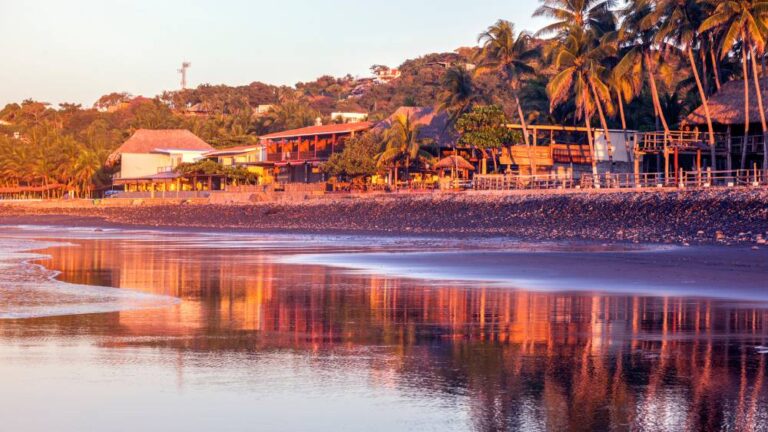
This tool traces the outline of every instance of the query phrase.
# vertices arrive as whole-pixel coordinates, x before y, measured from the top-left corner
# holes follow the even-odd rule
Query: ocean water
[[[583,244],[528,244],[509,241],[164,232],[26,226],[0,229],[0,431],[254,430],[300,431],[630,430],[768,430],[768,308],[766,256],[763,251]]]

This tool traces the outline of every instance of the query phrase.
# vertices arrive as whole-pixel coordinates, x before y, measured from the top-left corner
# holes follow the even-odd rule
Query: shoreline
[[[765,246],[768,235],[768,189],[735,189],[729,190],[652,191],[585,194],[471,194],[400,195],[361,197],[328,197],[306,200],[244,204],[174,203],[135,200],[129,202],[107,201],[97,205],[90,201],[49,201],[25,203],[0,203],[0,225],[58,225],[78,227],[206,230],[210,231],[398,236],[504,238],[538,241],[582,241],[666,244],[704,244]]]

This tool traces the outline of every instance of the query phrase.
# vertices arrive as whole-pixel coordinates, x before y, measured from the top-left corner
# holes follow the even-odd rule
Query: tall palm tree
[[[611,70],[607,80],[608,85],[613,94],[615,94],[617,104],[624,137],[625,148],[628,155],[631,155],[632,150],[629,146],[629,141],[627,132],[628,128],[625,109],[625,105],[631,102],[640,94],[643,82],[642,79],[642,66],[639,64],[633,64],[631,69],[627,71],[623,71],[616,67]]]
[[[536,32],[537,36],[555,35],[569,32],[571,27],[576,27],[596,32],[600,34],[613,30],[615,19],[612,9],[615,5],[616,0],[541,0],[542,5],[534,12],[534,17],[544,17],[555,21]]]
[[[748,135],[749,129],[749,69],[748,64],[750,55],[753,63],[754,80],[763,134],[764,154],[763,167],[768,170],[768,126],[764,109],[762,95],[756,63],[755,54],[764,53],[768,31],[766,23],[768,16],[768,0],[724,0],[719,3],[712,14],[701,24],[699,31],[704,32],[720,28],[725,30],[722,42],[721,57],[727,56],[734,46],[740,43],[741,49],[742,70],[744,81],[745,113],[745,140]],[[745,167],[745,152],[743,152],[741,167]]]
[[[531,144],[525,115],[519,97],[520,84],[523,77],[534,72],[533,68],[530,63],[539,55],[538,50],[532,48],[530,35],[524,32],[517,33],[513,24],[504,20],[499,20],[479,36],[478,41],[483,45],[480,54],[480,62],[479,73],[490,71],[498,72],[509,84],[516,105],[519,118],[523,131],[524,141],[530,152]],[[535,160],[530,156],[531,172],[535,174]]]
[[[439,96],[440,98],[437,109],[440,111],[445,110],[449,115],[449,124],[446,126],[453,126],[464,113],[469,112],[479,96],[475,86],[472,74],[465,67],[455,66],[447,70],[442,80],[442,86],[443,90]]]
[[[562,103],[571,98],[575,99],[577,109],[576,116],[584,120],[587,131],[592,163],[592,170],[596,179],[597,173],[597,158],[594,145],[591,122],[595,111],[600,114],[603,127],[607,130],[606,122],[601,107],[603,103],[610,103],[610,92],[609,88],[602,79],[605,69],[602,63],[607,55],[605,46],[595,43],[593,33],[580,27],[573,26],[559,43],[555,55],[555,66],[558,72],[547,87],[552,109]]]
[[[656,10],[660,16],[659,25],[656,36],[657,43],[678,49],[685,53],[695,80],[707,122],[712,169],[716,169],[716,142],[714,128],[710,112],[708,99],[697,66],[693,49],[700,44],[701,40],[698,30],[705,17],[699,0],[660,0]]]
[[[385,146],[384,151],[376,155],[376,159],[378,167],[387,166],[392,167],[393,171],[394,187],[397,188],[398,180],[398,171],[401,166],[406,169],[406,175],[409,175],[410,168],[414,161],[421,159],[430,159],[431,155],[423,150],[419,136],[420,126],[412,122],[410,116],[404,115],[397,115],[391,126],[384,135],[384,140]]]
[[[626,50],[617,67],[624,71],[632,70],[636,65],[641,65],[647,77],[650,89],[650,93],[657,121],[661,123],[665,135],[664,144],[664,168],[665,176],[669,178],[669,158],[667,137],[670,133],[670,128],[662,106],[657,76],[666,77],[673,71],[662,62],[663,59],[656,40],[656,35],[658,27],[658,15],[656,11],[656,0],[628,0],[626,7],[620,10],[621,28],[618,32],[617,39],[621,47]]]

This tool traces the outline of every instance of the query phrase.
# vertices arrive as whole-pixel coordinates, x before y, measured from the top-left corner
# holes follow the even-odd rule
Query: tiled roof
[[[321,135],[342,134],[363,131],[370,129],[372,126],[372,122],[357,122],[359,123],[337,124],[333,124],[318,126],[313,126],[265,135],[260,138],[264,140],[270,140],[285,139]]]
[[[139,129],[113,153],[108,158],[108,164],[115,164],[123,153],[151,153],[159,149],[171,149],[187,151],[212,151],[214,148],[188,130],[155,130]]]

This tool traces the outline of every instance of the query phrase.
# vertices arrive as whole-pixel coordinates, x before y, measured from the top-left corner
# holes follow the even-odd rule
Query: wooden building
[[[722,159],[717,167],[728,169],[749,169],[756,165],[768,170],[768,157],[762,127],[757,94],[753,79],[749,83],[749,122],[747,126],[747,114],[745,110],[744,89],[744,84],[742,80],[736,80],[725,83],[718,92],[711,96],[708,103],[710,113],[716,133],[716,155]],[[708,146],[709,139],[707,122],[704,107],[700,106],[685,119],[683,126],[690,133],[696,131],[703,145]],[[768,117],[768,78],[761,78],[760,83],[764,109]]]
[[[326,181],[325,175],[321,170],[321,165],[329,160],[331,155],[342,151],[346,140],[371,129],[373,124],[369,122],[356,122],[358,123],[319,125],[265,135],[261,137],[261,145],[265,148],[266,159],[262,164],[273,169],[275,179],[279,183],[312,183]]]

